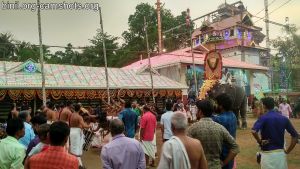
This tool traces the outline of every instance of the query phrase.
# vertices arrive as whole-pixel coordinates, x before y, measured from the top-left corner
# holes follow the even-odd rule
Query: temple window
[[[231,37],[234,36],[234,29],[230,29],[230,35]]]

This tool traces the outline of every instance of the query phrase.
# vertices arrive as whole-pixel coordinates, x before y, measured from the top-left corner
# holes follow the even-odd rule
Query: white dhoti
[[[143,141],[142,140],[141,145],[145,154],[150,157],[154,159],[155,159],[156,147],[156,145],[152,142],[154,141]]]
[[[275,150],[271,151],[267,151],[261,152],[261,169],[288,169],[286,155],[284,151],[282,150]]]
[[[168,141],[163,144],[160,162],[157,169],[191,169],[191,166],[188,155],[186,151],[185,147],[179,138],[175,136],[172,136]]]
[[[69,140],[70,144],[69,151],[70,153],[76,156],[81,156],[83,151],[84,137],[84,135],[81,129],[82,128],[70,128],[70,136]]]
[[[152,143],[154,145],[155,153],[157,153],[157,149],[156,138],[156,133],[155,131],[154,136]]]

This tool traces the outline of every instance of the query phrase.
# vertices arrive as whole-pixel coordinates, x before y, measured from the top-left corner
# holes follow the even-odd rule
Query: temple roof
[[[260,31],[262,29],[260,28],[255,26],[250,24],[251,25],[247,25],[245,21],[249,21],[248,22],[253,24],[251,18],[251,14],[250,14],[247,12],[246,12],[242,14],[242,17],[240,14],[236,15],[223,19],[219,21],[216,21],[212,23],[206,23],[208,27],[212,27],[214,31],[215,30],[218,31],[230,28],[238,25],[239,26],[248,27],[246,28]],[[196,29],[195,30],[193,33],[193,37],[201,34],[201,27]],[[240,24],[243,22],[245,24]]]
[[[67,65],[49,64],[45,64],[45,74],[46,88],[49,89],[106,89],[105,70],[103,67],[93,67],[79,66]],[[25,89],[29,88],[36,89],[41,89],[41,77],[40,64],[32,60],[29,60],[25,62],[12,62],[0,61],[0,88],[11,89],[17,88],[18,89]],[[111,89],[151,89],[151,82],[149,73],[138,74],[136,71],[132,70],[116,68],[108,68],[109,83]],[[153,78],[155,89],[184,89],[188,87],[168,78],[154,73]]]
[[[164,68],[162,67],[167,67],[180,64],[192,64],[192,59],[191,55],[190,48],[185,48],[183,49],[182,49],[167,53],[151,57],[151,62],[152,68],[157,69]],[[223,65],[224,67],[233,68],[243,69],[256,70],[261,70],[265,71],[269,69],[266,67],[261,66],[244,62],[226,58],[223,58]],[[143,60],[135,62],[122,68],[126,70],[131,69],[138,71],[148,65],[148,59],[143,59]],[[197,52],[194,52],[195,64],[200,65],[204,65],[204,62],[205,54]]]

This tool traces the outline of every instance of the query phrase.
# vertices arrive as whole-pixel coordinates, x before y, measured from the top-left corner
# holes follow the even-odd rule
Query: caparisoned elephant
[[[242,87],[235,85],[225,84],[221,84],[217,83],[219,84],[214,85],[212,89],[208,92],[209,97],[212,99],[216,98],[216,97],[222,93],[226,93],[232,97],[233,101],[232,109],[235,114],[237,118],[237,123],[238,127],[247,128],[246,114],[247,108],[247,97],[245,91]],[[240,120],[239,116],[241,117],[242,125],[241,127],[240,125]]]

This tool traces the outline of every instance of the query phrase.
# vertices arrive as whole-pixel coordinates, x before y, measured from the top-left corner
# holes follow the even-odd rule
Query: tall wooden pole
[[[105,72],[106,80],[107,96],[108,96],[107,99],[109,105],[110,103],[110,93],[109,88],[110,90],[109,83],[108,73],[107,64],[107,59],[106,52],[105,39],[103,26],[103,22],[102,17],[101,8],[99,8],[100,23],[101,31],[102,40],[103,46],[103,51],[105,66]]]
[[[195,90],[195,95],[197,99],[198,96],[198,85],[196,73],[195,59],[194,56],[193,47],[192,32],[193,34],[192,29],[193,31],[190,15],[190,11],[191,10],[187,9],[187,13],[186,24],[187,28],[191,31],[189,31],[190,35],[190,39],[191,53],[192,57],[193,71],[194,78]]]
[[[162,48],[162,38],[161,25],[161,21],[160,8],[161,10],[160,4],[161,6],[160,0],[157,0],[157,4],[156,2],[157,8],[157,14],[158,30],[158,48],[159,54],[162,53],[163,49]]]
[[[271,90],[273,93],[273,68],[270,66],[273,65],[269,62],[271,62],[270,55],[270,46],[269,31],[269,16],[268,7],[269,3],[268,5],[268,0],[264,0],[265,12],[265,18],[266,34],[266,45],[267,51],[266,55],[267,65],[268,66],[271,68],[271,83],[270,88],[271,86]]]
[[[153,101],[155,104],[154,89],[153,78],[152,69],[150,57],[150,52],[148,39],[147,28],[147,24],[145,16],[144,17],[144,28],[146,40],[147,49],[148,59],[148,64],[150,75],[151,82],[152,96]]]
[[[38,25],[39,39],[39,43],[40,59],[41,70],[42,80],[42,92],[43,106],[46,106],[46,98],[45,81],[44,64],[43,49],[42,42],[42,38],[41,21],[41,13],[40,8],[38,8],[37,12],[38,18]],[[39,5],[40,7],[40,0],[37,0],[38,7]]]

